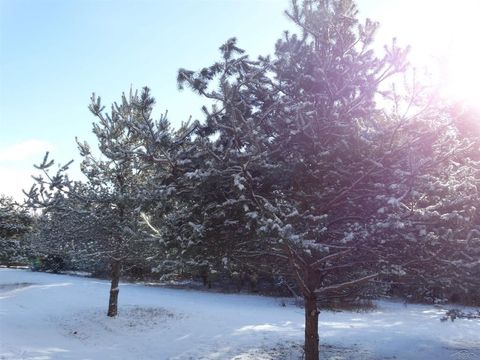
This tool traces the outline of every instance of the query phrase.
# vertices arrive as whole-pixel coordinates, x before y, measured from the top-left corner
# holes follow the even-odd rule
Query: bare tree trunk
[[[319,313],[317,305],[316,298],[315,294],[312,291],[312,294],[307,296],[307,295],[304,296],[305,312],[305,360],[319,360],[319,346],[318,323],[318,319]]]
[[[111,284],[109,300],[108,311],[107,315],[110,317],[116,316],[118,312],[118,304],[119,284],[121,268],[121,262],[118,260],[111,260]]]

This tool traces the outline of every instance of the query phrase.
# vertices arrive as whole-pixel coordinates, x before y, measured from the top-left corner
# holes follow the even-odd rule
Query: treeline
[[[352,0],[293,1],[287,15],[298,26],[299,34],[286,33],[276,44],[274,56],[250,59],[232,38],[220,47],[220,60],[198,71],[179,69],[178,87],[191,89],[205,99],[204,118],[172,130],[166,115],[152,119],[154,100],[148,88],[126,94],[107,111],[95,93],[89,107],[96,120],[93,126],[99,149],[77,140],[82,162],[80,167],[87,180],[80,182],[68,179],[68,164],[54,173],[48,155],[38,167],[43,173],[28,194],[30,207],[43,211],[32,239],[38,252],[60,258],[77,269],[109,269],[112,280],[108,316],[117,315],[118,282],[122,273],[157,274],[162,278],[201,278],[207,286],[218,283],[258,286],[287,289],[305,300],[305,359],[318,359],[318,304],[333,299],[386,294],[409,296],[413,300],[461,300],[479,303],[479,290],[475,284],[480,274],[478,139],[468,130],[468,119],[430,88],[419,83],[408,66],[407,51],[392,43],[380,57],[372,49],[377,24],[369,20],[360,24]]]

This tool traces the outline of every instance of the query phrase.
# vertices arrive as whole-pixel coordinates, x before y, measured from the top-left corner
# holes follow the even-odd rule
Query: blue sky
[[[210,64],[218,58],[218,47],[227,39],[235,35],[239,40],[239,44],[253,56],[271,53],[276,39],[281,36],[282,31],[293,27],[282,13],[288,6],[289,0],[16,0],[0,0],[0,193],[21,197],[21,188],[28,188],[31,183],[32,163],[40,161],[45,150],[50,150],[54,158],[64,162],[72,158],[78,159],[74,137],[78,137],[94,143],[90,125],[94,119],[87,109],[91,92],[97,92],[107,105],[118,99],[123,91],[148,85],[157,100],[157,114],[168,109],[170,121],[175,125],[192,115],[196,118],[203,101],[188,91],[178,92],[176,82],[177,69],[181,67],[196,69]],[[408,21],[412,24],[420,21],[415,0],[359,0],[361,16],[369,16],[383,23],[380,44],[396,34],[405,44],[415,42],[417,27],[401,25]],[[78,160],[72,171],[78,173]],[[423,0],[424,5],[434,1]]]
[[[160,109],[169,108],[173,123],[188,118],[194,107],[201,105],[197,98],[187,92],[179,93],[176,87],[176,72],[179,67],[196,68],[209,64],[215,58],[218,46],[230,36],[239,36],[243,45],[253,52],[271,51],[272,43],[286,24],[279,1],[209,1],[194,0],[178,1],[101,1],[29,0],[9,1],[1,0],[1,68],[0,103],[2,126],[0,137],[2,144],[35,137],[54,142],[70,142],[74,135],[87,135],[92,119],[85,107],[93,90],[108,102],[118,98],[125,89],[147,85],[153,89]]]
[[[288,25],[282,11],[286,2],[271,0],[248,0],[234,1],[224,0],[138,1],[116,0],[0,0],[0,193],[20,196],[20,185],[27,188],[31,182],[32,163],[40,160],[45,150],[51,150],[53,157],[63,162],[76,157],[75,136],[94,142],[91,133],[91,124],[94,119],[86,108],[93,90],[108,104],[118,99],[123,91],[148,85],[157,100],[157,112],[169,111],[170,120],[174,125],[198,113],[203,101],[188,91],[178,92],[176,82],[177,69],[182,67],[195,69],[207,65],[217,59],[219,46],[229,37],[238,36],[241,45],[254,55],[272,52],[275,40]]]

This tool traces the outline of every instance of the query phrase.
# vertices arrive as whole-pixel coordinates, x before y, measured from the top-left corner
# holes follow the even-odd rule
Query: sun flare
[[[475,106],[480,106],[480,93],[478,89],[480,82],[480,23],[478,17],[480,10],[480,2],[472,0],[461,0],[454,3],[445,1],[426,1],[423,6],[430,5],[425,13],[430,13],[430,17],[425,17],[425,22],[419,26],[418,33],[426,32],[427,36],[423,40],[427,49],[431,52],[432,61],[438,60],[440,71],[440,82],[447,96],[457,101],[465,102]]]
[[[382,16],[381,30],[386,30],[384,35],[390,34],[398,37],[400,43],[412,45],[410,59],[413,65],[420,67],[426,67],[428,71],[435,75],[442,87],[445,95],[457,101],[461,101],[480,107],[480,92],[478,88],[480,81],[480,0],[459,0],[455,2],[440,0],[394,0],[390,2],[379,2],[381,9],[378,14]],[[383,39],[388,42],[388,35]],[[394,8],[393,1],[398,5]]]
[[[457,100],[464,101],[477,107],[480,106],[480,92],[478,87],[480,84],[480,47],[478,44],[479,39],[474,39],[473,34],[464,33],[467,38],[452,44],[451,50],[448,54],[445,62],[446,66],[445,70],[446,74],[445,85],[447,94]]]

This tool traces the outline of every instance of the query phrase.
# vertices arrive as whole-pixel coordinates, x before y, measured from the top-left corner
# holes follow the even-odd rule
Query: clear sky
[[[74,137],[94,142],[90,126],[94,119],[87,109],[91,92],[97,92],[107,106],[130,88],[150,87],[157,101],[157,113],[169,109],[169,119],[174,125],[198,114],[203,101],[188,91],[178,92],[176,82],[177,69],[181,67],[196,69],[210,64],[218,58],[218,47],[227,39],[235,35],[239,40],[239,46],[244,48],[253,56],[271,53],[276,39],[291,25],[283,14],[283,10],[288,7],[288,0],[0,0],[0,193],[21,198],[21,188],[29,188],[32,182],[29,176],[33,171],[32,163],[40,161],[45,150],[50,150],[54,158],[62,162],[78,158]],[[378,43],[384,43],[393,36],[398,36],[401,44],[416,43],[424,55],[428,53],[425,49],[444,48],[450,37],[444,32],[438,37],[439,29],[445,28],[445,19],[452,14],[447,4],[452,1],[416,0],[360,0],[358,4],[362,17],[368,16],[383,23]],[[78,173],[78,160],[71,170]],[[459,4],[476,1],[459,0]]]

